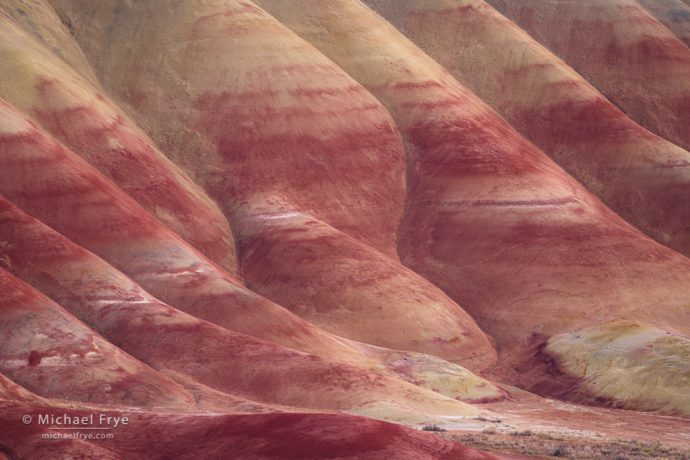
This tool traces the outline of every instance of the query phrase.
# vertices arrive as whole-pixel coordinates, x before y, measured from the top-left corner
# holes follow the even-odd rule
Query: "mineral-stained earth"
[[[0,459],[333,459],[690,458],[690,0],[0,0]]]

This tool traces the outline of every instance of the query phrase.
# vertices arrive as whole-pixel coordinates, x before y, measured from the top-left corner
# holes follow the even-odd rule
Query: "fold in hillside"
[[[395,258],[395,233],[403,210],[404,192],[404,160],[399,136],[385,110],[363,88],[315,50],[250,2],[229,0],[123,4],[115,0],[100,1],[98,9],[86,8],[82,1],[52,3],[73,25],[73,31],[106,88],[134,109],[133,113],[166,154],[193,174],[232,221],[234,213],[248,208],[255,212],[299,211],[307,213]],[[147,47],[131,47],[130,43],[147,43]],[[160,55],[162,66],[149,58]],[[137,26],[145,20],[146,27]]]
[[[125,5],[111,0],[97,10],[86,9],[80,1],[55,2],[60,12],[76,24],[75,33],[89,56],[102,56],[95,68],[107,88],[135,109],[136,117],[152,128],[152,135],[175,161],[189,169],[224,210],[238,236],[239,255],[251,287],[332,332],[379,346],[425,353],[478,370],[491,366],[496,357],[489,339],[459,306],[429,283],[397,263],[396,234],[405,203],[404,152],[398,132],[384,107],[353,79],[307,43],[248,1],[169,2],[163,9],[155,1]],[[283,245],[270,243],[289,237],[295,244],[293,253],[284,252]],[[359,267],[354,271],[348,250],[357,253]],[[152,55],[164,56],[164,66],[148,58]],[[128,43],[147,43],[130,50]],[[280,259],[290,257],[288,265]],[[388,332],[380,333],[384,323]],[[185,90],[177,91],[183,81]]]
[[[474,409],[377,372],[321,359],[315,356],[285,348],[225,329],[183,313],[155,299],[122,274],[97,257],[68,240],[0,198],[0,239],[7,246],[0,250],[0,255],[13,272],[50,296],[117,346],[164,374],[186,376],[215,390],[268,404],[279,404],[325,410],[363,411],[373,416],[400,419],[413,419],[416,414],[450,414],[475,413]],[[225,412],[235,407],[258,412],[268,409],[240,400],[226,405]],[[375,410],[370,407],[372,400],[377,401]]]
[[[471,369],[482,369],[495,360],[495,352],[488,344],[484,335],[466,312],[454,307],[454,303],[435,286],[382,254],[310,216],[297,213],[252,216],[243,221],[238,230],[243,242],[242,271],[249,287],[284,306],[317,326],[341,336],[394,349],[412,338],[412,342],[406,348],[440,356]]]
[[[139,448],[138,437],[163,435],[143,422],[154,420],[183,440],[201,432],[217,447],[239,455],[276,455],[262,443],[280,441],[285,454],[293,428],[300,430],[293,457],[303,456],[301,440],[319,423],[359,420],[300,414],[199,417],[198,411],[341,410],[402,421],[481,413],[477,408],[453,399],[485,401],[502,397],[503,391],[446,359],[478,371],[492,368],[496,349],[474,319],[496,340],[500,356],[493,374],[522,387],[575,400],[687,416],[686,382],[690,316],[690,260],[646,237],[613,212],[397,30],[359,1],[258,0],[269,13],[247,0],[212,0],[128,2],[104,0],[96,8],[83,0],[38,1],[34,9],[21,1],[7,0],[0,18],[0,110],[0,239],[0,281],[31,300],[2,308],[2,336],[10,337],[0,370],[42,396],[125,407],[165,407],[179,414],[142,414],[140,428],[124,433],[130,444],[102,443],[103,455],[126,456]],[[451,8],[434,30],[449,26],[455,36],[491,44],[497,57],[488,62],[464,42],[456,53],[438,54],[461,80],[466,80],[525,132],[628,219],[668,244],[680,248],[688,227],[684,208],[659,207],[659,202],[685,197],[687,153],[636,125],[572,71],[485,4],[475,0],[458,2],[459,10],[435,0],[426,7]],[[683,74],[682,55],[670,32],[630,0],[613,0],[605,13],[620,5],[643,25],[659,33],[660,50],[677,52],[666,82]],[[676,94],[653,89],[665,135],[678,136]],[[405,432],[415,444],[399,447],[421,457],[457,452],[445,444],[420,450],[415,435]],[[400,20],[413,3],[370,2]],[[593,128],[592,138],[555,115],[582,109],[579,129]],[[91,367],[82,345],[90,341],[108,353]],[[514,42],[524,49],[525,68],[505,60]],[[370,441],[347,454],[377,456],[380,444]],[[28,396],[0,379],[0,393],[21,399]],[[40,430],[12,426],[21,436],[35,440]],[[172,441],[155,454],[188,452]],[[100,88],[94,74],[129,114],[125,115]],[[51,380],[44,377],[53,362],[66,363]],[[455,65],[465,55],[482,72]],[[507,70],[516,72],[512,81],[489,78]],[[534,106],[545,93],[556,106]],[[548,118],[549,130],[525,120]],[[240,431],[244,437],[239,446],[225,446]],[[419,22],[435,16],[426,10],[411,19]],[[36,352],[22,356],[27,336]],[[319,425],[319,442],[334,438]],[[0,418],[24,406],[7,404]],[[385,434],[388,425],[368,425]],[[624,183],[640,182],[640,193]],[[261,431],[254,446],[253,429]]]
[[[583,78],[533,39],[483,1],[428,0],[423,2],[390,0],[365,0],[369,5],[397,27],[426,52],[495,109],[522,134],[541,148],[566,170],[599,196],[610,208],[659,242],[690,256],[690,153],[655,135],[638,125],[612,104]]]
[[[650,130],[686,149],[690,148],[690,49],[639,4],[633,0],[586,0],[574,2],[569,0],[486,0],[583,75],[629,116]]]
[[[69,31],[70,25],[59,20],[53,7],[47,1],[38,1],[26,2],[19,0],[4,0],[0,6],[0,11],[4,20],[8,19],[22,28],[24,32],[51,52],[68,66],[94,86],[98,86],[98,80],[80,46],[74,40]]]
[[[0,267],[0,334],[2,341],[0,352],[0,371],[25,388],[42,396],[88,402],[126,406],[175,410],[183,412],[196,410],[194,396],[175,382],[129,356],[90,330],[56,304]]]
[[[402,261],[434,282],[462,304],[498,342],[500,371],[512,381],[528,386],[535,384],[512,370],[522,359],[533,365],[537,357],[531,344],[540,344],[550,336],[621,317],[643,321],[688,334],[690,282],[690,260],[640,234],[602,204],[459,83],[396,30],[358,1],[336,2],[293,0],[259,0],[259,4],[325,53],[380,99],[391,112],[407,144],[409,168],[407,213],[400,230],[399,250]],[[622,392],[612,397],[624,407],[640,407]],[[674,408],[658,405],[656,409],[679,414],[683,400],[673,400]]]
[[[368,367],[390,367],[389,360],[408,359],[426,361],[427,386],[436,387],[433,367],[439,370],[438,378],[443,378],[443,361],[416,357],[409,353],[385,351],[349,342],[324,332],[280,307],[246,289],[235,280],[202,257],[166,228],[152,218],[133,201],[69,151],[55,142],[9,106],[1,105],[0,125],[0,192],[15,203],[84,247],[98,254],[162,300],[200,318],[208,320],[226,328],[251,335],[292,348],[314,353],[325,358]],[[47,166],[30,177],[22,171],[36,163]],[[401,376],[407,380],[418,381],[413,370],[408,369]],[[473,394],[463,395],[453,392],[451,396],[474,400]],[[492,397],[501,395],[484,385]]]
[[[47,224],[81,246],[95,253],[130,277],[157,298],[196,316],[236,331],[309,350],[318,350],[323,354],[333,353],[347,356],[347,348],[340,342],[322,333],[286,310],[248,290],[236,279],[213,264],[149,214],[128,196],[92,168],[87,163],[53,139],[6,103],[0,104],[0,193],[23,210]]]
[[[656,18],[667,27],[681,40],[688,46],[690,46],[690,7],[681,0],[637,0],[637,2],[650,12]]]
[[[37,2],[29,12],[19,16],[30,23],[30,29],[22,27],[8,15],[27,7],[24,3],[11,0],[0,6],[0,34],[0,96],[34,118],[45,129],[96,168],[130,195],[159,220],[174,230],[204,254],[230,271],[236,270],[235,246],[229,225],[215,203],[176,166],[155,147],[148,137],[125,116],[96,86],[79,75],[34,34],[43,30],[35,24],[61,24],[53,11],[43,2]],[[58,35],[61,49],[71,57],[67,62],[79,61],[81,53],[69,33],[56,26],[53,34]]]

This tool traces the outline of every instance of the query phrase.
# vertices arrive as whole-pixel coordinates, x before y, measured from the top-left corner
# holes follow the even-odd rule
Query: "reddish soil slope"
[[[606,452],[682,455],[690,412],[690,195],[688,119],[690,51],[682,42],[687,9],[676,0],[421,0],[100,0],[2,0],[0,10],[0,459],[67,458],[372,458],[508,458],[468,449],[464,442],[534,455]],[[107,429],[107,437],[63,435],[104,433],[38,422],[45,414],[128,416],[129,424]],[[430,424],[466,434],[432,434],[404,427]],[[533,36],[510,20],[515,17]]]
[[[251,261],[252,287],[337,334],[385,347],[426,353],[478,369],[492,365],[495,357],[491,344],[469,316],[427,282],[397,264],[395,246],[404,198],[404,151],[395,127],[384,107],[360,85],[320,53],[253,4],[235,1],[182,2],[160,14],[154,1],[116,9],[117,1],[93,11],[80,7],[80,2],[59,2],[60,10],[82,25],[75,33],[89,52],[109,57],[103,66],[96,69],[108,86],[137,110],[138,117],[158,126],[153,133],[171,156],[192,171],[221,206],[239,235],[240,257],[255,253],[251,236],[274,231],[273,215],[301,213],[314,218],[330,234],[326,240],[317,232],[307,231],[304,222],[279,219],[285,233],[302,234],[301,257],[292,257],[289,266],[274,263],[281,259],[280,246],[266,245]],[[169,65],[161,66],[122,53],[120,43],[134,38],[148,44],[138,51],[168,56]],[[344,276],[351,258],[341,247],[355,248],[362,268]],[[105,37],[102,33],[113,22],[128,25]],[[174,144],[166,144],[165,131],[177,132]],[[387,322],[390,333],[381,335],[375,326]],[[189,149],[202,152],[203,162],[189,155]],[[179,79],[185,80],[186,90],[180,93],[175,86]],[[322,271],[323,265],[343,266],[343,270]],[[141,101],[130,97],[141,92],[150,95]],[[148,27],[136,26],[144,17]],[[398,280],[387,287],[387,277]],[[368,242],[380,253],[364,246]],[[309,276],[319,270],[320,277]]]
[[[315,356],[280,347],[242,334],[235,333],[178,311],[160,302],[106,263],[20,211],[0,198],[0,239],[6,247],[0,254],[14,272],[55,299],[119,347],[158,370],[171,375],[183,374],[216,390],[262,402],[323,409],[356,411],[376,400],[382,414],[431,411],[466,412],[467,407],[379,373],[320,359]],[[283,390],[277,391],[277,381]],[[406,409],[407,403],[415,407]]]
[[[599,202],[466,89],[387,23],[359,2],[309,2],[305,13],[303,0],[260,0],[260,4],[319,48],[376,95],[389,108],[407,144],[410,164],[408,208],[402,227],[399,249],[403,262],[436,283],[462,304],[496,340],[499,347],[499,365],[506,376],[513,373],[513,365],[522,359],[532,359],[534,350],[527,345],[550,335],[622,317],[644,321],[687,334],[690,311],[687,307],[690,261],[640,234]],[[529,386],[528,380],[511,374],[513,381]],[[674,275],[660,278],[660,272]]]
[[[690,46],[690,7],[681,0],[637,0],[642,6],[667,27],[680,39],[687,45]]]
[[[404,399],[414,405],[421,401],[416,410],[443,414],[477,412],[472,409],[436,394],[377,373],[328,362],[225,330],[176,311],[156,300],[108,265],[39,226],[26,233],[14,227],[26,218],[9,219],[4,261],[55,295],[113,340],[152,365],[188,375],[213,388],[268,402],[314,407],[368,410],[373,416],[408,417]],[[194,251],[80,159],[5,105],[0,127],[2,148],[0,191],[15,203],[85,247],[97,253],[137,281],[153,294],[175,306],[233,330],[314,352],[327,358],[374,367],[377,357],[367,358],[345,341],[324,332],[248,290]],[[30,162],[39,160],[48,165],[39,178],[20,173]],[[287,388],[286,400],[272,393],[278,375],[283,375]],[[89,214],[108,216],[109,222],[95,234]],[[355,388],[359,384],[373,387],[353,406]],[[317,403],[319,382],[329,382],[329,393]],[[378,384],[382,384],[378,404],[371,407],[371,394]],[[334,392],[339,383],[351,390],[340,397]],[[63,257],[62,265],[52,266],[51,254]],[[385,403],[389,396],[398,394],[401,402]],[[254,362],[267,363],[263,376]],[[214,366],[195,367],[205,360],[215,362]],[[297,391],[302,384],[312,387],[309,391]],[[84,279],[83,271],[91,272],[92,280]],[[119,310],[107,309],[109,302],[117,305]],[[91,304],[89,299],[97,299],[101,308]],[[182,357],[181,361],[172,360],[170,355]],[[61,187],[62,193],[53,192],[55,186]]]
[[[575,2],[563,0],[489,0],[487,1],[563,59],[598,88],[613,102],[632,118],[652,131],[686,149],[690,149],[690,49],[639,4],[632,0],[609,0],[605,2],[586,0]]]
[[[239,228],[245,250],[242,256],[242,268],[249,287],[277,302],[318,326],[342,336],[395,349],[408,338],[414,338],[408,348],[442,357],[472,369],[482,369],[495,362],[495,352],[472,318],[432,284],[370,247],[309,216],[293,214],[260,215],[248,220]],[[379,333],[384,329],[388,331],[384,336]]]
[[[428,0],[423,2],[386,0],[367,0],[368,4],[392,23],[497,111],[526,137],[540,147],[560,165],[598,195],[608,206],[656,240],[685,254],[690,254],[690,153],[655,135],[633,122],[578,74],[486,3],[480,0],[458,2],[450,0]]]
[[[85,458],[160,459],[174,458],[183,459],[224,459],[231,458],[254,459],[299,459],[312,458],[385,460],[390,458],[491,460],[516,457],[496,455],[481,452],[435,436],[398,425],[345,415],[295,414],[188,416],[94,408],[90,410],[0,401],[0,423],[7,428],[0,432],[0,448],[13,457],[26,458],[49,455],[53,458],[81,455]],[[36,419],[39,414],[82,416],[91,414],[129,417],[128,425],[111,429],[114,438],[87,442],[43,440],[40,436],[47,431],[36,424],[26,425],[14,423],[16,419],[27,413]]]
[[[227,222],[215,203],[175,165],[162,154],[154,145],[103,93],[79,76],[35,37],[10,18],[0,16],[0,76],[3,82],[0,86],[0,96],[35,118],[50,133],[90,163],[129,194],[157,218],[177,232],[203,253],[229,270],[236,270],[234,241]],[[0,7],[13,12],[9,4]],[[59,23],[53,12],[53,23]]]
[[[56,2],[56,7],[64,14],[74,12],[75,32],[87,54],[108,57],[95,65],[104,85],[137,110],[138,116],[167,154],[194,174],[231,218],[239,207],[256,211],[305,211],[345,232],[371,244],[389,255],[394,255],[395,232],[402,212],[404,196],[404,160],[399,137],[386,111],[371,95],[323,56],[248,1],[178,2],[163,8],[155,2],[124,5],[116,1],[103,1],[98,9],[84,8],[82,2]],[[159,53],[166,58],[166,66],[154,66],[142,53]],[[118,45],[125,40],[148,44],[146,49],[131,48],[126,52]],[[114,23],[120,26],[106,30],[101,26]],[[136,26],[145,18],[148,27]]]
[[[284,309],[244,288],[237,279],[223,271],[181,240],[178,236],[154,219],[135,202],[78,157],[55,141],[8,105],[2,104],[0,123],[0,164],[0,192],[18,206],[85,248],[97,254],[137,282],[152,294],[176,307],[228,328],[292,345],[296,348],[320,349],[325,355],[329,349],[339,350],[343,344],[327,337]],[[27,175],[38,163],[45,166]]]
[[[194,410],[194,399],[192,395],[174,382],[137,361],[94,333],[59,306],[4,270],[0,269],[0,334],[2,342],[0,361],[0,371],[11,379],[30,390],[43,396],[80,401],[140,407],[156,407],[179,410]]]

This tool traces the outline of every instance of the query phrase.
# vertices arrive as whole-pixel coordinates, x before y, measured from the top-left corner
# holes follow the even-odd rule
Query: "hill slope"
[[[631,455],[684,455],[690,414],[690,206],[684,91],[689,50],[682,42],[686,8],[675,0],[601,0],[596,2],[491,0],[149,0],[0,0],[0,427],[0,458],[515,458],[514,454],[557,456],[621,452]],[[86,416],[128,418],[118,427],[66,427],[62,419]],[[510,452],[502,456],[470,449],[466,444]],[[460,431],[464,433],[424,433],[414,429]]]
[[[400,130],[408,150],[408,208],[400,230],[399,252],[404,263],[429,278],[464,306],[496,340],[499,353],[498,370],[511,381],[532,388],[539,373],[515,373],[516,366],[536,366],[535,348],[547,337],[620,318],[634,319],[688,335],[690,261],[640,234],[612,212],[525,139],[396,30],[359,2],[308,2],[307,12],[303,11],[304,0],[259,0],[260,4],[315,45],[376,95],[389,109]],[[622,394],[612,397],[624,407],[641,407]],[[673,413],[685,413],[685,402],[672,396]],[[684,375],[682,348],[677,348],[680,360],[672,372]],[[673,273],[673,278],[660,278],[659,272]],[[656,383],[650,378],[646,385],[653,387]]]
[[[387,19],[497,111],[523,135],[538,146],[560,165],[597,195],[613,210],[654,239],[685,254],[690,254],[690,168],[690,153],[657,136],[635,123],[571,68],[483,1],[428,0],[424,2],[377,0],[367,0],[368,4]]]

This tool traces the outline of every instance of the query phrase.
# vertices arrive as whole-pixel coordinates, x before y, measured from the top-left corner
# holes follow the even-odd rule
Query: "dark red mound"
[[[14,458],[31,458],[39,455],[44,458],[66,452],[79,452],[86,457],[102,449],[114,458],[139,459],[279,459],[372,459],[381,460],[400,459],[429,460],[488,459],[507,458],[477,451],[439,437],[393,424],[347,415],[291,414],[186,416],[101,409],[90,411],[6,402],[0,402],[0,425],[4,427],[0,434],[0,452],[5,452]],[[41,435],[48,432],[35,424],[25,425],[17,422],[25,413],[37,420],[39,414],[66,414],[73,416],[104,413],[113,416],[128,416],[128,425],[110,429],[115,439],[94,440],[88,444],[41,440]]]

